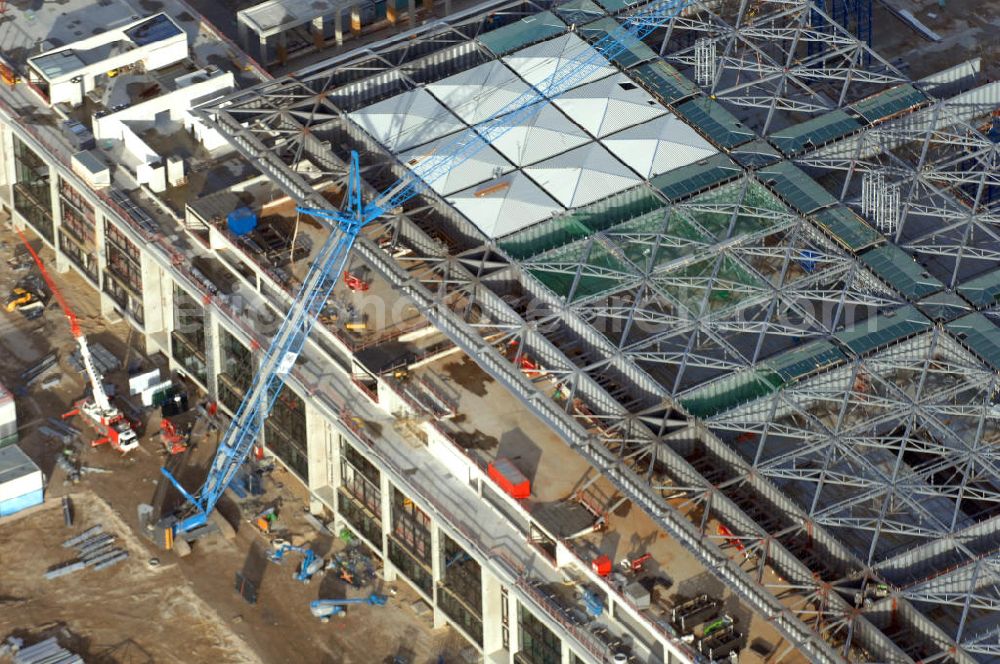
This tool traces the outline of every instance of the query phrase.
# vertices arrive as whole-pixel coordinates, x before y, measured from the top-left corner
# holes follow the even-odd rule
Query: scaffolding
[[[757,2],[713,4],[676,18],[612,66],[717,147],[719,154],[648,179],[582,208],[565,210],[505,237],[489,238],[433,190],[378,223],[376,239],[360,239],[356,253],[420,308],[429,320],[545,421],[626,496],[731,587],[749,607],[767,616],[813,661],[995,661],[1000,655],[1000,470],[996,463],[1000,312],[989,273],[1000,259],[995,206],[987,197],[1000,181],[995,165],[996,145],[978,121],[1000,105],[1000,86],[992,84],[939,100],[932,85],[911,81],[869,46],[870,22],[865,3]],[[259,88],[236,93],[204,115],[285,192],[308,206],[329,207],[295,169],[303,158],[342,178],[348,148],[360,151],[371,193],[405,172],[406,164],[348,117],[357,110],[568,33],[593,40],[625,5],[607,11],[500,1],[335,58]],[[554,398],[495,349],[514,341],[563,387]],[[751,556],[737,555],[707,525],[713,518],[738,534]]]

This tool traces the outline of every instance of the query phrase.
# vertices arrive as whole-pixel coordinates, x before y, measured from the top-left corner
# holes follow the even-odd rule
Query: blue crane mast
[[[653,2],[636,12],[599,40],[560,60],[551,75],[424,160],[367,204],[362,204],[362,189],[357,153],[352,151],[345,204],[341,211],[299,207],[297,211],[327,222],[332,231],[317,254],[292,305],[264,355],[259,369],[236,414],[221,440],[204,483],[195,493],[188,493],[165,467],[162,472],[187,500],[181,511],[161,519],[159,542],[169,549],[178,538],[191,541],[210,529],[208,521],[217,503],[257,441],[264,420],[270,412],[310,332],[347,263],[352,246],[363,228],[422,192],[432,183],[466,161],[484,147],[537,114],[549,101],[585,80],[605,64],[636,45],[645,37],[693,4],[695,0],[662,0]]]

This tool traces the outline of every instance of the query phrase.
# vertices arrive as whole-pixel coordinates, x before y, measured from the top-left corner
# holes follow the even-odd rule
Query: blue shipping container
[[[42,488],[38,490],[0,502],[0,517],[9,516],[25,509],[41,504],[44,499],[44,493]]]
[[[257,224],[257,216],[250,208],[242,207],[230,212],[227,216],[227,225],[230,232],[237,236],[242,236],[254,230]]]

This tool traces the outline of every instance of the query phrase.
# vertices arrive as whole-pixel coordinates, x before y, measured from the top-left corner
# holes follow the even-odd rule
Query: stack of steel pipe
[[[78,549],[76,559],[49,569],[44,576],[48,581],[90,567],[96,570],[108,568],[127,558],[129,552],[115,546],[115,535],[104,533],[102,525],[97,525],[64,542],[62,547]]]

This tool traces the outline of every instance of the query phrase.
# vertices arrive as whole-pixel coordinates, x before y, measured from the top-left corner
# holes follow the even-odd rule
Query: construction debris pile
[[[25,647],[22,639],[10,636],[0,646],[0,658],[12,655],[14,664],[83,664],[84,660],[80,656],[61,647],[58,643],[56,637],[51,637],[31,646]]]
[[[327,564],[325,570],[327,574],[332,574],[348,585],[356,589],[360,589],[375,582],[376,574],[375,566],[371,557],[366,554],[363,546],[355,544],[335,555]]]
[[[68,540],[63,543],[63,548],[75,548],[78,556],[73,560],[50,569],[44,575],[48,581],[75,572],[88,568],[99,570],[110,567],[127,558],[129,553],[125,550],[114,546],[116,537],[110,534],[102,533],[104,527],[99,524]]]

